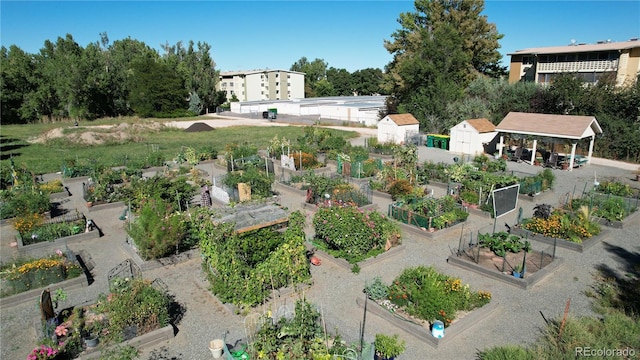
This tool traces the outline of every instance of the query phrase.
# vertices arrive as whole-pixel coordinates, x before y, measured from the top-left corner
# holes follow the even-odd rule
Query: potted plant
[[[400,340],[398,334],[394,334],[393,336],[389,336],[384,334],[376,334],[374,344],[375,348],[375,352],[378,359],[383,360],[391,360],[402,353],[405,349],[406,344],[404,340]]]
[[[519,264],[518,266],[517,264],[513,270],[513,276],[517,278],[522,278],[526,270],[523,266]]]

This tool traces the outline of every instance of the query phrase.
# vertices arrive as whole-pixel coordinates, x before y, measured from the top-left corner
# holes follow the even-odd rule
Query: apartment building
[[[569,45],[564,46],[533,48],[521,50],[508,54],[511,58],[510,62],[509,83],[520,81],[531,81],[541,84],[549,84],[556,75],[563,73],[573,73],[580,77],[587,83],[595,83],[605,74],[614,74],[618,86],[634,81],[640,71],[640,39],[634,38],[627,41],[618,42],[606,41],[599,41],[595,44],[590,44],[573,42]]]
[[[217,86],[217,91],[225,91],[227,99],[230,100],[234,94],[239,101],[287,100],[304,98],[304,73],[286,70],[270,69],[264,70],[238,71],[221,72]]]

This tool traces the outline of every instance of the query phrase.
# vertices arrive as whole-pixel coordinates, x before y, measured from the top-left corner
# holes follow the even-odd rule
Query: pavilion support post
[[[533,142],[532,148],[531,161],[531,165],[533,165],[535,160],[536,160],[537,143],[537,139],[534,139]]]
[[[572,171],[575,158],[575,154],[577,143],[573,142],[572,145],[570,157],[569,168],[568,166],[569,171]]]
[[[504,135],[500,135],[500,140],[498,146],[498,151],[499,157],[502,157],[503,153],[504,145]]]
[[[596,135],[592,135],[590,141],[588,153],[587,163],[590,164],[591,162],[592,155],[593,151],[595,136]]]

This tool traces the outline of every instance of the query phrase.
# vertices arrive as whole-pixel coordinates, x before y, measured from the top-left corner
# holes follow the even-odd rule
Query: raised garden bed
[[[122,347],[130,345],[140,350],[154,346],[171,339],[175,336],[175,331],[173,325],[168,325],[161,328],[133,338],[108,348],[119,346]],[[102,352],[101,350],[96,350],[75,358],[80,360],[91,359],[97,359],[101,358]]]
[[[631,222],[640,215],[640,211],[636,211],[630,214],[630,215],[619,221],[610,221],[606,219],[602,218],[596,218],[596,221],[601,225],[613,228],[620,229],[624,228],[626,223],[627,224]]]
[[[467,250],[479,259],[477,263],[471,254],[463,252],[449,256],[447,263],[473,271],[487,277],[492,278],[523,289],[527,289],[540,281],[555,271],[564,262],[559,258],[553,258],[553,254],[548,254],[533,250],[527,253],[526,268],[523,278],[514,277],[511,272],[515,264],[522,264],[523,256],[523,251],[517,254],[509,253],[506,256],[506,262],[503,270],[503,258],[495,255],[491,250],[481,247],[478,254],[478,247]]]
[[[66,291],[90,286],[86,275],[80,275],[80,276],[43,287],[34,289],[16,294],[8,297],[0,298],[0,308],[6,309],[30,301],[36,301],[40,296],[43,290],[48,289],[53,293],[58,289],[62,289]]]
[[[48,289],[53,293],[58,289],[63,289],[66,291],[86,287],[90,285],[90,271],[95,266],[90,256],[87,255],[84,251],[80,251],[79,255],[72,252],[67,253],[67,257],[73,257],[78,266],[82,269],[83,273],[78,276],[71,279],[53,283],[26,291],[13,295],[0,298],[0,307],[6,308],[18,305],[29,301],[33,301],[39,298],[43,290]]]
[[[426,343],[435,348],[442,346],[450,342],[469,328],[486,319],[500,309],[500,303],[493,301],[466,314],[465,316],[458,319],[445,329],[445,336],[442,338],[436,338],[432,336],[430,329],[426,326],[415,323],[403,318],[397,314],[395,314],[384,308],[374,301],[359,296],[356,300],[358,306],[365,309],[365,301],[367,311],[378,316],[392,325],[404,331],[408,334],[416,338],[416,340]]]
[[[602,240],[608,237],[609,233],[608,229],[602,229],[599,234],[583,240],[582,243],[578,243],[563,239],[547,237],[539,234],[534,233],[528,230],[523,229],[517,225],[511,226],[511,233],[527,239],[544,243],[579,252],[583,252],[596,244]]]
[[[408,232],[416,236],[421,237],[426,237],[432,239],[441,237],[445,237],[460,230],[464,222],[460,222],[448,227],[438,230],[431,231],[412,225],[411,225],[392,219],[394,223],[398,224],[402,232]]]
[[[405,252],[405,246],[401,244],[391,248],[387,251],[376,256],[357,263],[360,268],[362,269],[370,267],[383,261],[400,255]],[[322,261],[326,261],[331,263],[336,266],[348,271],[351,271],[354,265],[349,263],[347,260],[340,258],[336,258],[324,251],[316,248],[314,252],[315,252],[315,256],[319,257]]]
[[[52,242],[49,241],[41,242],[29,245],[24,245],[22,239],[18,234],[16,237],[18,253],[23,256],[32,254],[36,252],[52,252],[56,249],[64,248],[73,243],[78,243],[87,240],[96,239],[100,237],[100,232],[96,228],[88,232],[83,232],[78,234],[60,238]]]
[[[179,264],[200,256],[200,253],[198,249],[193,249],[174,255],[157,259],[149,260],[143,260],[135,249],[132,239],[128,238],[126,242],[120,242],[121,247],[134,262],[142,271],[147,271],[166,266]]]
[[[110,209],[117,208],[123,208],[127,206],[123,201],[118,201],[110,203],[106,202],[101,202],[95,203],[94,202],[92,206],[87,206],[87,211],[91,213],[93,212]]]

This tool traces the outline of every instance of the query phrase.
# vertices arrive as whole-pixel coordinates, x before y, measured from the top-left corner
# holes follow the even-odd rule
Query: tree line
[[[616,88],[614,78],[603,76],[596,85],[586,85],[570,73],[559,77],[549,86],[520,82],[509,85],[505,79],[508,70],[500,65],[499,40],[504,36],[483,14],[484,0],[415,0],[415,11],[400,14],[398,20],[400,26],[383,45],[393,57],[384,70],[369,68],[352,72],[332,67],[322,59],[310,60],[303,56],[291,66],[290,70],[305,73],[305,97],[313,97],[387,94],[386,108],[381,117],[389,113],[411,113],[419,120],[421,131],[446,134],[451,127],[465,119],[486,117],[496,124],[510,111],[596,116],[605,133],[597,138],[596,155],[640,163],[640,94],[639,81]],[[26,123],[44,120],[69,119],[87,119],[132,115],[144,117],[173,117],[204,113],[226,103],[225,93],[215,90],[219,77],[207,43],[164,45],[162,55],[142,42],[129,38],[111,43],[104,32],[100,40],[82,49],[69,34],[53,43],[47,40],[38,54],[28,54],[15,45],[0,48],[1,102],[3,123]]]
[[[102,33],[99,40],[82,48],[69,33],[53,42],[47,39],[38,54],[29,54],[15,45],[0,47],[1,102],[3,123],[16,123],[21,124],[45,120],[50,121],[65,119],[90,119],[135,115],[143,117],[173,117],[200,114],[209,109],[213,109],[226,101],[224,92],[216,92],[215,87],[218,77],[214,62],[210,55],[211,46],[205,42],[190,42],[185,47],[181,41],[175,45],[163,44],[163,55],[143,42],[129,38],[110,43],[106,33]]]

